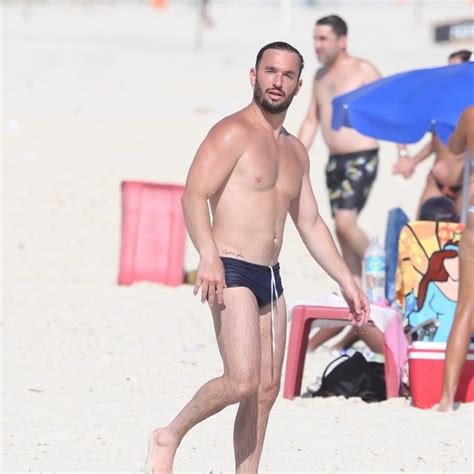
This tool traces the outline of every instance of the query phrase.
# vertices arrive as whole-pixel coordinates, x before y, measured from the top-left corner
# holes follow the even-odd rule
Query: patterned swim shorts
[[[332,215],[339,209],[355,210],[358,214],[364,206],[376,176],[378,167],[378,149],[368,150],[345,154],[335,155],[330,155],[326,170],[326,183],[328,188]]]

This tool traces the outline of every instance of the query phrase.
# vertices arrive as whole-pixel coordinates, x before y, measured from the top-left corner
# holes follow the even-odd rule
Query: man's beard
[[[292,102],[296,92],[296,88],[292,93],[284,97],[283,101],[276,103],[270,101],[265,98],[265,94],[259,84],[258,79],[257,79],[254,87],[253,98],[262,108],[265,111],[272,114],[278,114],[286,111]],[[278,90],[284,94],[279,88]]]

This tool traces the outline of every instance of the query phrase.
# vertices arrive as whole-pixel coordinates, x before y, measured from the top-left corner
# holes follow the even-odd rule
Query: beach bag
[[[311,393],[311,397],[327,397],[331,396],[358,397],[367,402],[372,402],[386,400],[386,394],[384,364],[375,362],[368,362],[360,352],[356,352],[350,357],[347,355],[342,355],[331,362],[324,371],[320,388],[316,391]],[[337,361],[340,361],[345,358],[330,371]]]

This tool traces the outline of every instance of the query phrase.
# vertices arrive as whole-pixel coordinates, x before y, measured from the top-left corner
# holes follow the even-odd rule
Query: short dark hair
[[[436,196],[438,197],[433,197],[426,200],[421,207],[419,213],[419,220],[424,221],[458,222],[459,222],[454,201],[448,197],[442,196]]]
[[[456,51],[450,54],[448,59],[450,60],[456,57],[458,57],[460,58],[462,62],[467,62],[470,60],[472,53],[471,51],[464,49],[462,50]]]
[[[337,15],[331,15],[320,18],[316,21],[316,25],[326,25],[330,26],[337,37],[346,36],[348,32],[348,28],[346,22],[342,18]]]
[[[278,42],[273,42],[268,44],[261,48],[256,57],[255,69],[257,70],[265,51],[270,49],[287,51],[293,53],[297,55],[300,61],[299,76],[301,76],[301,73],[304,67],[304,61],[303,57],[299,51],[288,43],[280,41],[276,41]]]

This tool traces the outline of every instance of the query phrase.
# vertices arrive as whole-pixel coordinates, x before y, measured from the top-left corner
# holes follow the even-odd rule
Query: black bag
[[[359,397],[368,402],[386,400],[386,393],[384,367],[384,363],[368,362],[360,352],[355,352],[351,357],[344,355],[339,357],[331,362],[326,368],[323,373],[321,387],[315,392],[310,393],[314,397],[343,396],[347,398],[352,397]],[[339,363],[333,370],[327,373],[334,363],[344,358],[347,358],[343,362]]]

